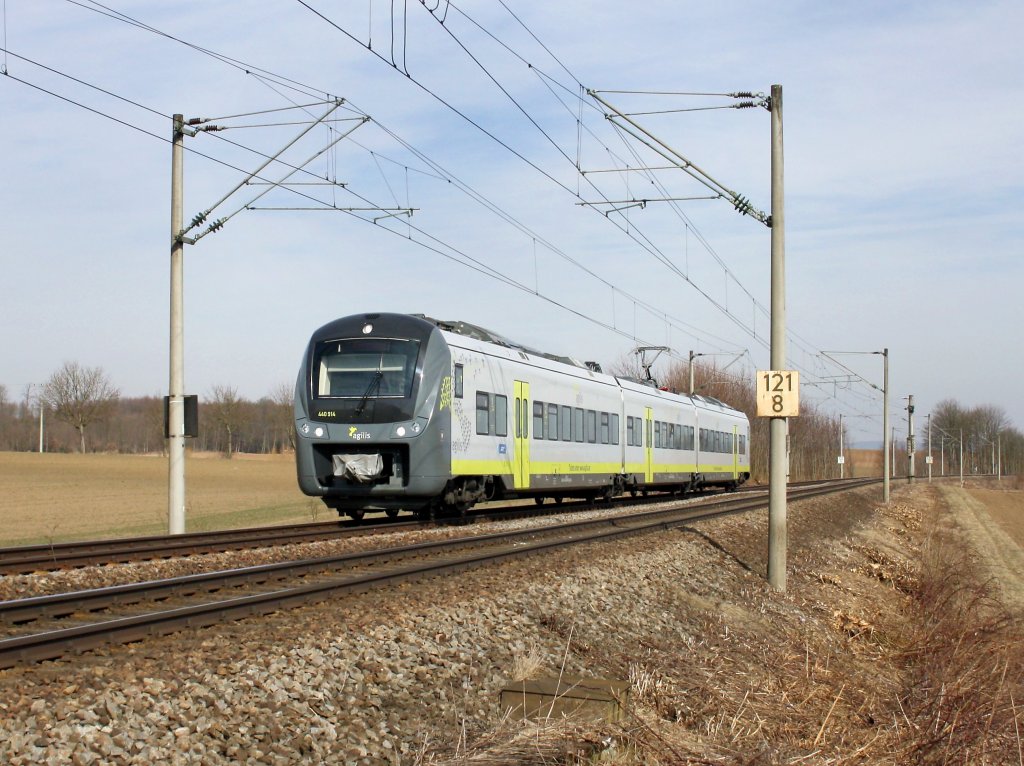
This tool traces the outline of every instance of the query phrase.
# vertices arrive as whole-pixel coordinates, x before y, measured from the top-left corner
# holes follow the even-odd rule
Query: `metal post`
[[[928,481],[931,482],[932,478],[932,449],[931,434],[932,434],[931,427],[931,412],[928,415],[928,426],[927,431],[928,437]]]
[[[914,413],[913,395],[908,395],[908,437],[907,441],[908,457],[908,473],[907,475],[908,483],[912,483],[915,478],[915,442],[914,421],[913,417]]]
[[[689,353],[689,393],[691,397],[694,393],[695,382],[694,373],[694,359],[695,355],[692,349]]]
[[[169,465],[168,534],[183,534],[185,530],[185,473],[184,372],[183,239],[183,155],[184,123],[182,114],[174,114],[173,119],[172,140],[170,316],[169,400],[168,405]]]
[[[960,484],[962,488],[964,479],[963,473],[964,469],[963,434],[963,430],[961,427],[960,432]]]
[[[40,397],[39,404],[40,413],[39,416],[39,448],[38,450],[40,454],[44,453],[44,420],[45,404]]]
[[[785,329],[784,208],[784,166],[782,109],[782,85],[772,84],[771,89],[771,281],[770,354],[771,370],[782,370],[786,368]],[[785,418],[774,417],[770,419],[769,524],[768,581],[776,590],[786,592],[787,517],[786,456],[787,440],[787,422]]]
[[[844,458],[843,439],[843,423],[842,425],[843,416],[841,412],[839,415],[839,454],[840,458]],[[845,460],[840,461],[840,479],[844,479]]]
[[[997,433],[997,482],[1001,484],[1001,433]]]
[[[888,505],[890,498],[889,473],[889,440],[890,436],[889,421],[889,388],[888,349],[886,348],[882,351],[884,360],[883,393],[883,500]]]

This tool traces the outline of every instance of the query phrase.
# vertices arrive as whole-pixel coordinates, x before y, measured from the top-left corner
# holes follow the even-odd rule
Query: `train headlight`
[[[396,435],[400,437],[404,437],[406,434],[406,428],[403,426],[398,426],[396,430]]]
[[[329,434],[327,426],[319,425],[314,425],[307,421],[303,421],[297,427],[299,433],[303,436],[308,438],[323,439],[329,438]]]

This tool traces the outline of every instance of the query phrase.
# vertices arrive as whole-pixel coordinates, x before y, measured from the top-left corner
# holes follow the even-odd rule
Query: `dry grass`
[[[629,678],[633,703],[624,721],[595,729],[574,721],[506,721],[455,754],[423,764],[617,764],[621,766],[687,764],[743,766],[791,765],[1024,764],[1021,737],[1024,726],[1024,634],[1021,617],[1002,605],[953,528],[942,523],[950,509],[940,506],[937,493],[921,488],[912,501],[876,510],[874,531],[848,541],[845,555],[837,555],[835,540],[800,560],[815,565],[791,579],[790,594],[784,597],[758,589],[735,594],[715,610],[683,610],[678,614],[680,636],[653,636],[626,644],[611,634],[603,643],[575,637],[573,650],[583,652],[595,676]],[[547,626],[564,635],[564,624]]]
[[[924,547],[921,586],[915,597],[916,619],[901,655],[907,666],[907,683],[898,700],[905,715],[900,734],[901,749],[908,762],[931,764],[993,764],[1024,763],[1021,739],[1022,711],[1017,702],[1024,698],[1024,623],[1020,614],[1012,614],[998,599],[992,583],[984,580],[974,560],[947,530],[932,535]]]
[[[0,452],[0,546],[91,538],[158,534],[167,531],[168,459],[159,457],[101,454],[48,454]],[[186,462],[187,498],[186,514],[188,531],[312,520],[310,501],[297,488],[293,455],[241,456],[231,458],[189,456]]]

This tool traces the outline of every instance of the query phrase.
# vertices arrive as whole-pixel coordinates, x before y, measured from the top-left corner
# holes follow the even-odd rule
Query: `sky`
[[[0,261],[3,277],[0,382],[15,401],[67,361],[103,368],[124,396],[164,395],[168,388],[171,114],[223,127],[184,139],[184,217],[227,218],[223,226],[185,246],[185,390],[206,397],[217,384],[254,400],[293,383],[307,339],[322,324],[353,313],[392,311],[468,321],[545,351],[613,365],[629,359],[637,345],[669,346],[654,372],[693,353],[749,376],[769,366],[770,229],[713,193],[636,137],[650,136],[761,211],[771,212],[770,117],[766,108],[720,108],[751,100],[721,95],[783,87],[787,367],[801,372],[801,404],[844,416],[853,441],[881,439],[882,348],[889,349],[890,410],[898,435],[905,434],[905,396],[914,395],[920,445],[927,413],[943,399],[1002,408],[1013,426],[1024,429],[1021,289],[1024,285],[1024,190],[1019,146],[1024,145],[1024,82],[1017,53],[1024,6],[1017,2],[726,3],[481,0],[247,2],[3,0],[0,101]],[[630,136],[590,91],[638,124]]]

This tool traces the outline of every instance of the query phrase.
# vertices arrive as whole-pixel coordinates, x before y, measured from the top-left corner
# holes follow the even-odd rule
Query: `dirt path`
[[[1024,610],[1024,493],[982,489],[964,489],[958,486],[940,486],[943,498],[956,517],[956,521],[979,556],[982,563],[1000,583],[1008,604]]]

